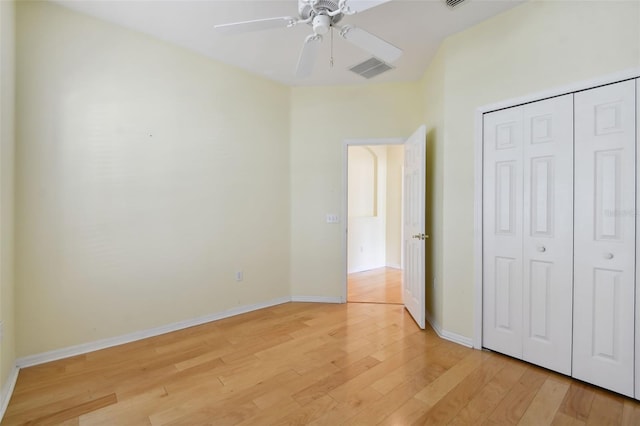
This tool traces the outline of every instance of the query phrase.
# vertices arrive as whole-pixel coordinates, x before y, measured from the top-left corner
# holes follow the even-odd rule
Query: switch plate
[[[243,271],[237,271],[235,275],[235,278],[237,282],[243,281]]]
[[[326,223],[330,224],[334,224],[339,223],[339,216],[336,214],[326,214]]]

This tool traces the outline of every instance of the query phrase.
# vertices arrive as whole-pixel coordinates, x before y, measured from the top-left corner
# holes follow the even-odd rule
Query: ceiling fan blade
[[[403,51],[397,47],[382,39],[362,29],[351,26],[343,26],[339,34],[345,39],[356,46],[370,53],[374,56],[388,63],[394,62],[402,55]]]
[[[361,12],[391,1],[392,0],[346,0],[346,5],[349,11],[349,12],[356,13]]]
[[[283,28],[288,26],[295,22],[295,19],[291,17],[278,17],[276,18],[270,18],[255,20],[232,23],[216,25],[214,27],[218,32],[226,34],[238,34],[248,32],[265,30],[275,28]]]
[[[296,77],[301,78],[307,77],[312,73],[318,53],[320,45],[322,41],[322,36],[315,34],[311,34],[305,39],[301,53],[298,62],[296,72]]]

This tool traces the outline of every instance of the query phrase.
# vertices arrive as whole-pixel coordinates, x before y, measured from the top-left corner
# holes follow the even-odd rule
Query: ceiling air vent
[[[369,79],[392,69],[394,68],[386,63],[374,57],[373,57],[365,61],[350,68],[349,70],[365,78]]]
[[[466,0],[445,0],[445,3],[451,8],[458,6]]]

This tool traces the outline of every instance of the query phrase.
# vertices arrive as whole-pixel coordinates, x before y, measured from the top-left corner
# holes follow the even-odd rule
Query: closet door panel
[[[635,231],[635,81],[627,81],[581,92],[575,94],[575,228],[573,377],[631,396],[634,392]]]
[[[524,107],[523,160],[524,178],[523,289],[523,360],[569,375],[571,371],[573,272],[573,95],[566,95],[529,104]]]
[[[483,345],[488,348],[518,358],[522,357],[522,200],[523,193],[522,166],[522,108],[518,107],[486,114],[484,118],[483,251]]]

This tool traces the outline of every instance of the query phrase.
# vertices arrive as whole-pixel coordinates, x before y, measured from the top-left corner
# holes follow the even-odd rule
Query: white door
[[[633,80],[575,93],[575,228],[573,377],[633,397],[634,387],[635,218],[635,84]]]
[[[569,375],[571,371],[572,314],[573,282],[573,95],[566,95],[529,104],[523,107],[523,159],[524,183],[523,216],[523,360]]]
[[[523,160],[522,135],[523,107],[514,107],[484,115],[483,211],[483,346],[514,357],[522,358],[522,256]]]
[[[403,303],[421,329],[425,329],[425,238],[429,238],[425,235],[426,143],[426,127],[422,126],[405,142],[404,195],[404,249],[403,268],[404,272],[403,283]]]

